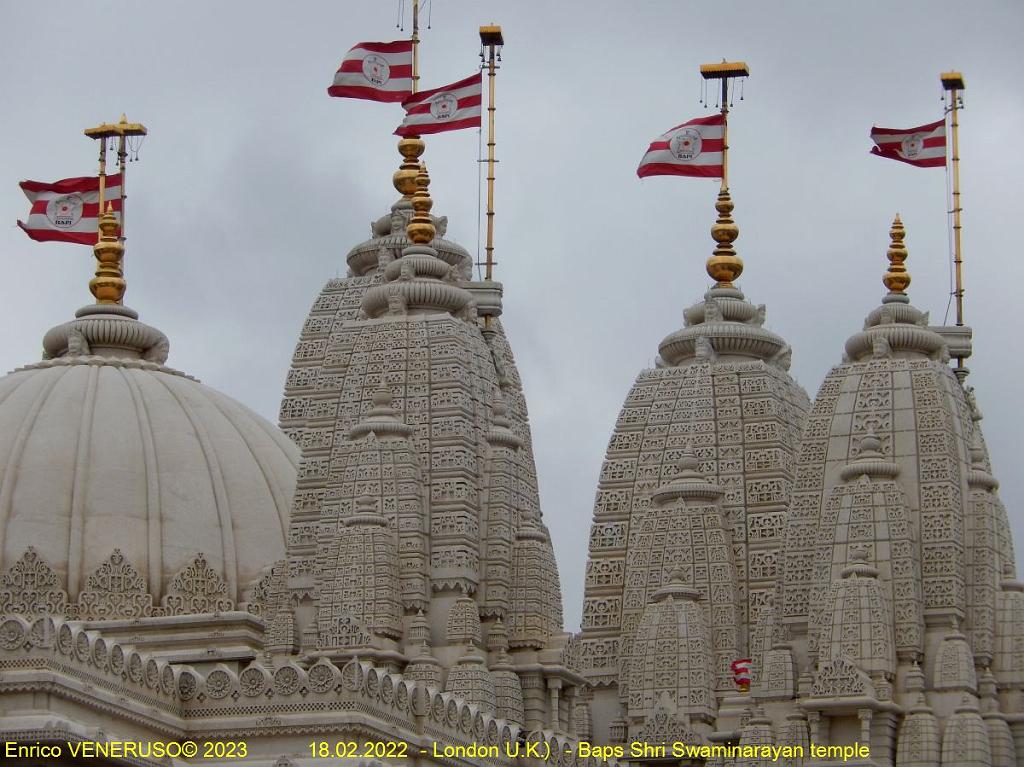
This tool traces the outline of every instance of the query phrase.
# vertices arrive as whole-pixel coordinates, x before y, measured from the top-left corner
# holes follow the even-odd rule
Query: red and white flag
[[[17,222],[30,238],[37,241],[57,241],[91,245],[96,244],[98,236],[99,200],[99,177],[75,177],[52,183],[21,181],[20,186],[31,203],[30,213],[26,222]],[[110,202],[114,211],[119,213],[121,206],[120,194],[121,175],[106,176],[105,201]]]
[[[731,669],[734,675],[734,681],[738,687],[745,690],[749,687],[751,680],[750,673],[751,663],[751,659],[737,659],[731,663]]]
[[[330,96],[366,99],[381,102],[401,102],[412,94],[412,55],[413,45],[411,39],[387,43],[377,42],[361,42],[348,51],[334,77],[333,84],[327,89]]]
[[[419,92],[402,102],[407,114],[401,124],[394,133],[402,136],[430,134],[458,129],[480,127],[482,112],[482,75],[478,73],[450,85]]]
[[[946,163],[946,144],[945,121],[940,120],[933,123],[909,129],[892,129],[873,126],[870,135],[876,146],[871,149],[871,153],[878,156],[896,160],[920,167],[944,167]]]
[[[723,136],[725,119],[723,115],[717,114],[709,117],[693,119],[671,129],[654,140],[641,161],[637,173],[640,178],[659,175],[676,175],[721,178],[723,174]]]

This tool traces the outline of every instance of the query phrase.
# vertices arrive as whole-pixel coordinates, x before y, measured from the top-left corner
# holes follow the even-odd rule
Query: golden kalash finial
[[[743,262],[737,254],[732,243],[738,238],[739,230],[731,215],[734,206],[728,188],[722,188],[715,205],[719,215],[711,230],[712,237],[717,244],[712,255],[706,262],[707,274],[716,281],[715,288],[732,288],[735,280],[739,278],[743,270]]]
[[[905,229],[898,214],[897,214],[890,229],[891,242],[887,252],[887,257],[890,263],[889,269],[883,277],[883,283],[892,294],[904,294],[911,281],[910,275],[907,271],[904,263],[908,256],[908,252],[903,242],[905,235]]]
[[[408,136],[399,140],[398,149],[403,158],[403,162],[393,176],[393,184],[397,191],[402,194],[404,200],[410,200],[416,191],[416,178],[420,171],[420,164],[418,160],[425,150],[425,142],[417,136]]]
[[[418,174],[414,177],[416,189],[411,202],[414,213],[406,228],[407,237],[413,245],[427,245],[435,238],[436,230],[430,213],[433,203],[428,190],[430,181],[425,162],[420,162]]]
[[[121,304],[126,288],[123,272],[124,241],[125,237],[126,164],[131,156],[138,160],[138,151],[142,137],[147,136],[147,129],[140,123],[129,123],[123,113],[118,123],[106,123],[84,130],[85,135],[99,142],[99,207],[101,214],[98,224],[99,234],[94,250],[98,263],[95,277],[90,282],[90,289],[99,304]],[[115,138],[120,180],[120,221],[115,214],[111,202],[106,200],[106,161],[108,146]]]
[[[106,210],[98,221],[99,236],[94,251],[97,262],[95,276],[89,283],[90,290],[98,304],[121,304],[126,288],[126,282],[123,277],[123,258],[125,247],[118,237],[119,231],[118,221],[113,211],[112,203],[108,202]]]

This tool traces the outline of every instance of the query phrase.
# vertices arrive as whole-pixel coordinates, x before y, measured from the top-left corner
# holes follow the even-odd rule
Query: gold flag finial
[[[903,242],[905,235],[905,230],[898,213],[896,215],[889,232],[891,240],[887,253],[887,257],[889,261],[889,268],[883,277],[883,283],[892,294],[904,294],[911,281],[911,277],[904,264],[908,256],[908,252]]]
[[[707,274],[716,281],[715,288],[732,288],[734,280],[738,279],[743,270],[743,263],[733,247],[733,242],[738,238],[739,230],[731,215],[734,206],[728,188],[723,188],[720,192],[715,206],[719,215],[711,230],[712,239],[717,243],[712,256],[706,262]]]
[[[117,153],[120,178],[120,235],[123,240],[125,234],[126,164],[129,154],[129,139],[135,139],[147,135],[148,131],[142,123],[129,123],[124,112],[117,124],[104,123],[98,126],[84,130],[85,136],[99,141],[99,202],[101,214],[105,209],[107,139],[117,138]],[[133,149],[137,159],[138,145]]]
[[[90,290],[98,304],[121,304],[126,288],[126,282],[123,277],[123,256],[125,248],[118,236],[119,225],[111,202],[107,202],[107,208],[98,221],[99,237],[94,249],[97,265],[95,276],[89,283]]]
[[[416,190],[412,197],[413,215],[406,228],[406,236],[413,245],[427,245],[434,239],[436,232],[430,213],[433,203],[429,193],[429,186],[430,180],[425,163],[421,161],[415,180]]]
[[[738,78],[744,81],[749,75],[750,71],[748,65],[743,61],[729,62],[723,58],[721,63],[706,64],[700,66],[700,72],[705,81],[712,80],[721,80],[720,102],[720,112],[723,118],[722,127],[722,165],[721,190],[727,191],[729,186],[728,179],[728,115],[731,104],[730,87],[730,82]],[[743,97],[741,88],[741,101]]]
[[[419,173],[419,158],[425,150],[425,142],[417,136],[407,136],[399,140],[398,149],[403,158],[403,162],[393,176],[393,184],[397,191],[402,194],[404,200],[410,200],[417,189],[416,178]]]

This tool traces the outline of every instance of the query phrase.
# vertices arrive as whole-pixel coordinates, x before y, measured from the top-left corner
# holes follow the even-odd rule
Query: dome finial
[[[889,268],[883,278],[883,283],[888,289],[891,294],[904,295],[906,289],[911,282],[911,278],[903,263],[908,258],[908,252],[903,242],[905,235],[905,229],[897,213],[889,232],[891,240],[887,253],[887,257],[889,261]]]
[[[126,288],[126,283],[123,277],[123,265],[124,245],[118,238],[118,222],[113,210],[112,203],[108,201],[105,212],[101,215],[98,223],[99,235],[94,251],[97,262],[95,276],[89,283],[90,290],[98,304],[121,304]]]
[[[417,174],[414,179],[416,187],[411,203],[414,213],[406,228],[407,237],[413,245],[427,245],[434,239],[436,231],[434,224],[429,214],[433,204],[429,192],[429,185],[430,181],[425,162],[420,161]]]
[[[722,187],[715,206],[719,214],[715,224],[711,227],[711,235],[717,244],[712,255],[706,263],[707,274],[716,281],[715,288],[732,288],[734,280],[738,279],[743,270],[743,262],[737,255],[732,243],[738,238],[739,230],[731,215],[734,206],[727,187]]]
[[[423,153],[425,149],[425,142],[417,136],[408,136],[399,140],[398,149],[403,158],[400,168],[393,176],[393,184],[397,191],[402,194],[404,200],[410,200],[416,190],[416,177],[419,172],[419,164],[418,159]]]

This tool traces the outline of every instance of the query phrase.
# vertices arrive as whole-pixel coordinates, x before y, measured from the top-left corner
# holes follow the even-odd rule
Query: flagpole
[[[398,150],[403,159],[398,171],[393,174],[393,183],[395,187],[403,196],[403,201],[410,202],[417,189],[415,180],[420,171],[421,163],[419,159],[425,149],[425,144],[419,135],[409,135],[401,137],[398,143]],[[419,73],[418,60],[419,30],[419,0],[412,0],[412,34],[410,39],[412,44],[412,67],[411,90],[414,95],[418,90]]]
[[[950,93],[950,105],[947,109],[951,116],[952,150],[952,202],[954,247],[956,318],[956,326],[964,326],[963,310],[963,298],[964,292],[962,275],[961,218],[962,209],[960,200],[959,171],[958,110],[962,102],[961,93],[965,88],[964,79],[960,72],[951,71],[940,74],[943,89]],[[956,357],[958,370],[963,368],[963,357]]]
[[[488,138],[487,209],[486,213],[487,221],[485,272],[485,280],[490,281],[493,277],[493,251],[494,219],[495,143],[495,79],[497,66],[496,61],[500,59],[500,51],[504,44],[501,28],[498,24],[479,27],[482,49],[486,49],[486,60],[488,76]],[[490,327],[491,317],[489,314],[484,316],[485,327]]]
[[[711,230],[712,238],[717,243],[713,253],[706,263],[707,274],[715,280],[715,289],[733,289],[735,281],[743,271],[743,263],[732,245],[739,235],[738,227],[731,216],[734,206],[729,193],[728,180],[728,139],[727,128],[729,79],[749,76],[749,68],[745,62],[728,62],[723,59],[720,63],[700,65],[700,73],[705,80],[721,80],[721,113],[723,118],[722,147],[722,174],[721,185],[715,207],[719,215]]]
[[[122,242],[125,240],[126,218],[125,204],[126,194],[126,162],[127,154],[126,147],[127,135],[124,130],[127,125],[126,115],[123,112],[118,126],[122,129],[119,137],[118,148],[118,164],[121,177],[120,190],[120,234],[119,238]]]
[[[99,180],[98,205],[98,216],[102,215],[105,209],[106,170],[106,164],[107,142],[103,137],[100,141],[99,164],[98,178]]]
[[[723,165],[720,191],[728,191],[728,151],[729,147],[728,142],[728,78],[724,76],[721,80],[721,112],[723,119]]]
[[[721,80],[721,102],[720,111],[723,118],[723,132],[721,192],[728,192],[728,146],[729,83],[731,79],[749,76],[749,68],[745,62],[728,62],[724,59],[719,63],[701,65],[700,72],[704,80]]]
[[[84,131],[85,135],[100,142],[99,200],[97,244],[94,249],[97,262],[96,276],[90,283],[90,289],[99,304],[121,304],[126,286],[123,276],[124,234],[124,210],[126,163],[126,143],[129,136],[146,136],[147,130],[141,123],[129,123],[123,113],[121,119],[117,124],[104,123]],[[105,202],[106,184],[106,153],[107,141],[114,136],[118,137],[118,159],[121,178],[120,184],[121,216],[119,228],[112,214],[107,218],[110,206]],[[114,241],[113,234],[119,229],[119,236]]]
[[[147,129],[140,123],[129,123],[123,113],[120,120],[117,124],[104,123],[93,128],[85,129],[84,134],[88,137],[100,141],[99,170],[99,215],[102,216],[105,210],[107,139],[117,136],[119,138],[118,145],[118,159],[121,178],[120,192],[121,212],[120,235],[119,239],[124,240],[124,210],[126,174],[126,139],[131,136],[143,136],[147,134]]]
[[[419,23],[419,0],[412,0],[412,34],[411,38],[412,46],[412,93],[416,93],[418,89],[419,74],[418,63]]]

